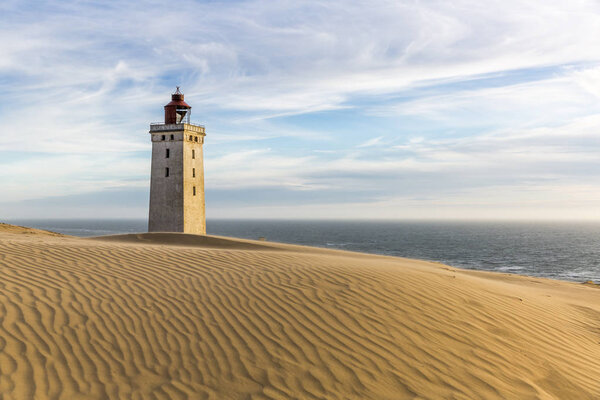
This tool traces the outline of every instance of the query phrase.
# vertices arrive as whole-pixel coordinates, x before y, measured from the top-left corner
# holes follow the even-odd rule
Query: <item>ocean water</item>
[[[208,234],[254,239],[262,237],[272,241],[437,261],[453,266],[469,269],[486,270],[582,282],[588,280],[600,282],[600,223],[450,222],[306,221],[208,220],[207,225]],[[147,231],[146,220],[15,220],[7,222],[83,237]]]

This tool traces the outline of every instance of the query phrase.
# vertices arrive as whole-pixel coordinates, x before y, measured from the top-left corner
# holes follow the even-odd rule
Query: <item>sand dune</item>
[[[4,223],[0,223],[0,233],[26,234],[34,234],[54,236],[64,236],[64,235],[54,232],[42,230],[26,227],[8,224]]]
[[[90,239],[19,233],[12,228],[0,227],[0,398],[6,400],[45,399],[521,399],[600,399],[600,290],[586,285],[491,273],[463,271],[435,263],[222,238],[201,238],[187,235],[150,234]]]
[[[111,242],[149,244],[157,244],[177,246],[183,246],[230,249],[245,250],[260,250],[277,249],[277,244],[270,245],[266,243],[240,239],[235,239],[216,236],[209,236],[195,235],[180,233],[139,233],[137,234],[130,234],[103,236],[92,238],[94,240]]]

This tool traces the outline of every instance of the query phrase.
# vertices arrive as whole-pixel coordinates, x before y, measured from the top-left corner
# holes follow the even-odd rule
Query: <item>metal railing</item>
[[[177,124],[167,124],[164,122],[151,122],[150,124],[151,126],[166,125],[181,125],[186,124],[200,127],[205,128],[205,126],[194,122],[181,122]]]

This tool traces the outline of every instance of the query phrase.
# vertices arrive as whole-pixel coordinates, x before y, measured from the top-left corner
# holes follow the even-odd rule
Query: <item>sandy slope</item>
[[[54,236],[65,236],[58,233],[21,226],[7,224],[5,223],[0,223],[0,233],[26,234],[34,234]]]
[[[463,271],[433,263],[222,238],[205,238],[174,234],[132,235],[95,240],[22,233],[14,228],[0,227],[0,398],[5,400],[46,399],[402,399],[406,398],[457,399],[595,399],[600,398],[600,290],[591,286],[498,274]]]

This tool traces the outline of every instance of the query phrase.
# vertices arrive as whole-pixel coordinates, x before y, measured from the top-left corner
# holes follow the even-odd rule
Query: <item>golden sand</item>
[[[6,225],[0,227],[0,398],[4,400],[49,399],[520,399],[600,399],[600,290],[593,286],[510,275],[459,270],[436,263],[252,241],[178,234],[149,234],[90,239],[51,235]]]

